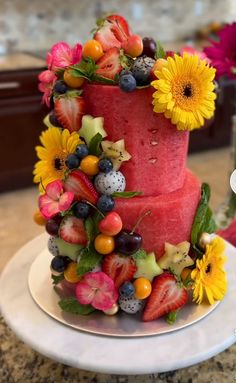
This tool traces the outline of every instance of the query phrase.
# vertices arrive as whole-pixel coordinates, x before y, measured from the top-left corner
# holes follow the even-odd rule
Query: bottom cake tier
[[[184,184],[182,188],[170,193],[156,196],[142,197],[135,197],[131,199],[116,199],[116,205],[115,209],[121,216],[126,228],[132,230],[139,217],[143,216],[146,212],[151,211],[149,215],[145,216],[138,227],[137,232],[142,235],[144,249],[149,252],[154,251],[158,259],[164,252],[164,246],[165,242],[176,244],[190,239],[191,230],[194,218],[200,197],[200,190],[201,186],[199,181],[196,176],[187,170]]]

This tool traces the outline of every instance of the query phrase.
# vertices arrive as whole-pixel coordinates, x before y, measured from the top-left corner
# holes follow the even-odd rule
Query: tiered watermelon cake
[[[204,125],[205,119],[211,118],[214,112],[214,69],[196,55],[185,54],[181,56],[166,51],[151,38],[142,38],[132,33],[126,20],[118,15],[111,15],[99,21],[93,37],[83,45],[77,44],[71,49],[65,42],[56,43],[46,57],[48,69],[40,74],[40,90],[44,93],[43,100],[51,110],[44,121],[48,129],[39,137],[42,145],[35,148],[39,159],[35,166],[34,179],[40,188],[39,209],[35,215],[35,221],[44,224],[49,235],[48,248],[52,254],[51,271],[53,283],[59,286],[62,295],[59,303],[62,310],[86,315],[98,309],[107,315],[114,315],[120,310],[132,315],[140,311],[142,320],[150,321],[166,315],[169,323],[175,321],[177,313],[190,297],[199,304],[206,300],[211,304],[223,297],[226,291],[226,276],[224,270],[224,242],[218,237],[212,240],[209,234],[216,229],[208,203],[210,196],[209,186],[201,183],[186,167],[189,132]]]

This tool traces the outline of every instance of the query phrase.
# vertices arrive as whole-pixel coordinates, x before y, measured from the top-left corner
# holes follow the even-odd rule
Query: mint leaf
[[[91,313],[96,310],[90,305],[82,305],[78,302],[76,298],[72,297],[68,297],[68,298],[61,299],[58,303],[61,309],[64,311],[74,314],[87,315]]]
[[[171,311],[173,312],[168,313],[166,317],[166,322],[170,325],[174,324],[175,323],[177,318],[177,313],[179,312],[175,311]]]
[[[214,221],[212,212],[208,205],[210,198],[210,188],[208,184],[204,183],[202,184],[201,193],[201,198],[199,202],[196,214],[194,220],[191,233],[191,242],[193,246],[198,244],[199,238],[202,232],[212,233],[215,231],[216,227],[215,221]]]
[[[103,219],[103,215],[100,212],[96,211],[92,217],[94,225],[94,232],[95,236],[99,234],[99,231],[98,226],[99,222]]]
[[[97,133],[91,140],[89,144],[89,153],[91,154],[99,157],[101,155],[102,151],[100,147],[101,143],[103,139],[103,136],[99,133]]]
[[[139,249],[138,251],[133,254],[132,253],[132,258],[135,260],[141,259],[145,259],[147,256],[147,254],[145,250],[143,249]]]
[[[128,191],[124,191],[126,192],[114,192],[112,195],[112,197],[123,198],[132,198],[136,196],[138,196],[142,194],[142,192]]]
[[[96,266],[100,263],[103,256],[101,254],[97,253],[95,249],[91,246],[88,248],[83,248],[80,253],[81,257],[77,266],[77,274],[78,276],[82,276],[88,272],[89,272]]]
[[[157,41],[156,46],[157,46],[155,56],[156,59],[162,58],[166,58],[166,53],[164,49],[159,41]]]
[[[58,284],[63,280],[64,280],[64,274],[59,275],[57,276],[52,274],[51,277],[53,281],[53,285],[57,285]]]
[[[84,224],[88,239],[88,243],[87,246],[88,248],[93,241],[95,236],[94,220],[90,217],[85,220],[85,224]]]
[[[95,72],[92,78],[92,81],[94,81],[98,82],[102,84],[112,85],[116,85],[117,83],[117,81],[113,80],[97,74]]]

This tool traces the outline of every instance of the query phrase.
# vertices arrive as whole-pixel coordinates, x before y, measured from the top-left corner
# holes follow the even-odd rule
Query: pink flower
[[[205,53],[194,48],[192,46],[186,45],[187,46],[183,46],[180,50],[181,57],[182,55],[183,57],[183,53],[186,52],[191,55],[196,55],[200,58],[198,59],[204,60],[208,63],[210,63],[210,60]]]
[[[228,76],[229,78],[236,79],[236,75],[233,70],[236,66],[236,21],[230,25],[226,25],[218,34],[219,40],[217,41],[210,40],[212,46],[204,48],[204,51],[209,59],[211,59],[212,65],[216,68],[217,72],[217,79],[224,75]]]
[[[62,41],[63,42],[59,42],[52,46],[51,50],[47,55],[46,64],[47,62],[48,69],[54,71],[54,72],[62,68],[65,68],[71,65],[72,65],[76,64],[80,62],[82,57],[82,46],[81,44],[77,44],[72,48],[66,43]]]
[[[53,87],[57,79],[57,76],[50,70],[45,70],[39,74],[38,78],[40,82],[38,87],[40,91],[44,93],[42,100],[49,108],[50,105],[50,98],[52,94]]]
[[[45,194],[39,197],[39,208],[42,215],[47,219],[51,218],[60,212],[65,211],[69,209],[73,201],[74,197],[74,192],[64,192],[62,182],[59,180],[55,180],[47,185]]]
[[[114,282],[108,275],[103,272],[90,272],[85,275],[82,280],[77,283],[76,290],[76,296],[78,300],[82,304],[90,304],[96,309],[104,311],[110,309],[117,300],[118,298],[118,293],[115,287]]]

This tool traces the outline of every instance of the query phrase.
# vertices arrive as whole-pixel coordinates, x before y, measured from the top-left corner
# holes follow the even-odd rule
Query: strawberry
[[[59,231],[59,235],[64,241],[73,244],[87,245],[87,236],[86,232],[84,228],[83,220],[75,217],[73,216],[68,216],[64,217],[60,225]]]
[[[95,34],[94,37],[95,40],[99,41],[103,48],[104,52],[111,48],[116,47],[120,49],[124,41],[127,40],[130,35],[129,26],[126,20],[122,17],[118,15],[111,15],[102,21],[99,28]]]
[[[75,171],[70,172],[64,183],[64,187],[66,191],[72,191],[75,195],[76,198],[80,200],[85,200],[90,202],[95,205],[97,201],[99,196],[93,185],[88,177],[80,170],[73,170]]]
[[[117,74],[123,69],[120,62],[120,52],[118,48],[114,47],[110,49],[97,61],[98,70],[97,68],[96,72],[97,74],[106,78],[113,79],[115,78],[116,74]]]
[[[61,96],[56,99],[55,104],[55,113],[58,120],[63,127],[63,128],[67,129],[71,132],[79,130],[81,126],[81,123],[82,117],[85,113],[85,102],[83,98],[79,96],[73,97],[69,97],[65,95],[66,96]]]
[[[114,253],[113,253],[106,256],[105,257],[102,264],[102,269],[112,280],[113,278],[116,288],[119,288],[123,283],[132,279],[136,271],[136,266],[134,260],[130,257],[126,256],[122,256],[118,254]]]
[[[174,275],[168,272],[165,272],[155,278],[152,284],[152,290],[151,294],[148,299],[143,314],[143,321],[151,321],[156,319],[170,312],[178,309],[186,303],[188,298],[188,294],[185,288],[179,287],[176,279]]]

